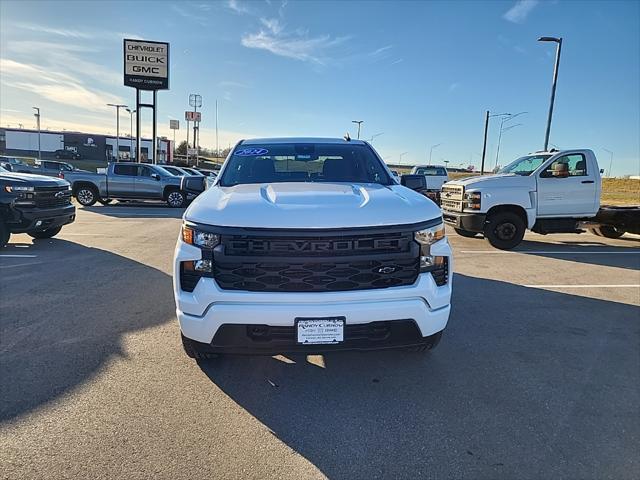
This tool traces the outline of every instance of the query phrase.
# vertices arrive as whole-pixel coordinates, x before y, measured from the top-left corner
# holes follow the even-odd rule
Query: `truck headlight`
[[[430,251],[431,245],[444,238],[445,236],[445,227],[443,222],[435,226],[421,230],[414,233],[414,238],[420,245],[420,273],[431,272],[440,268],[445,264],[445,257],[431,255]]]
[[[31,192],[35,191],[33,186],[15,185],[6,185],[4,188],[6,192],[12,193],[23,192]]]
[[[475,192],[466,192],[464,195],[464,208],[479,210],[481,207],[481,192],[473,191]]]
[[[185,243],[203,248],[212,249],[220,243],[220,239],[219,235],[213,233],[200,230],[184,225],[182,226],[182,238]]]

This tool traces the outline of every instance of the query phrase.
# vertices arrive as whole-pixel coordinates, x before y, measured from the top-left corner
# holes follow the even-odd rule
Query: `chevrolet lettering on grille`
[[[376,239],[338,240],[234,240],[228,243],[231,250],[235,250],[244,251],[248,253],[257,253],[280,252],[300,253],[307,252],[313,253],[324,252],[337,252],[383,250],[395,250],[405,248],[407,240],[398,238],[387,239],[386,238]]]

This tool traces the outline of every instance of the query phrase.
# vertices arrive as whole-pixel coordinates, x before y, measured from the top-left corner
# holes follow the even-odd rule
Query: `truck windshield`
[[[432,176],[447,176],[447,174],[446,170],[442,167],[418,167],[415,173],[419,175]]]
[[[241,145],[236,147],[225,168],[220,181],[219,186],[231,186],[243,184],[293,182],[337,182],[360,183],[376,183],[384,185],[391,185],[395,184],[380,161],[368,145],[356,144],[351,145],[335,144],[292,144]]]
[[[499,170],[498,173],[506,174],[511,173],[523,176],[527,176],[534,172],[544,161],[548,159],[551,155],[532,155],[530,156],[525,156],[518,159]]]

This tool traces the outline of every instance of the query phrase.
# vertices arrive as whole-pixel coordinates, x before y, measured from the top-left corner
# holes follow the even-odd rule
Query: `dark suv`
[[[54,152],[55,158],[58,159],[69,159],[76,160],[81,158],[80,154],[72,150],[59,149]]]

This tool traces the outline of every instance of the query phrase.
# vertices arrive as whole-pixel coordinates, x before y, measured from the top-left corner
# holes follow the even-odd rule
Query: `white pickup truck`
[[[347,139],[279,138],[242,140],[229,155],[215,184],[198,196],[185,213],[183,227],[176,246],[174,264],[174,292],[184,348],[189,357],[203,358],[222,353],[254,353],[317,352],[325,350],[403,348],[426,351],[436,346],[447,323],[450,310],[452,261],[440,208],[424,196],[396,182],[380,157],[367,142]]]
[[[585,149],[533,153],[516,160],[502,169],[495,175],[472,177],[448,182],[443,186],[441,201],[444,220],[453,226],[458,234],[471,238],[482,233],[492,246],[501,249],[512,249],[522,241],[526,228],[540,234],[557,233],[581,233],[586,228],[599,235],[617,239],[626,232],[640,233],[640,207],[600,207],[601,183],[601,172],[593,151]]]

